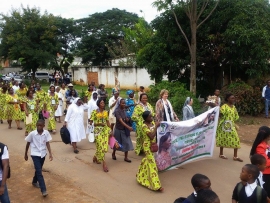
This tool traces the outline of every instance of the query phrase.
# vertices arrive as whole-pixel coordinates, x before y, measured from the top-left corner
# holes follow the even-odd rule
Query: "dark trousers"
[[[10,203],[10,201],[8,193],[7,187],[5,184],[4,194],[2,195],[0,195],[0,202],[3,203]],[[0,181],[0,185],[1,185],[2,181]]]
[[[42,169],[45,159],[45,157],[42,158],[38,156],[31,156],[34,164],[35,170],[35,175],[34,175],[32,183],[37,183],[38,181],[41,191],[41,192],[45,192],[46,191],[46,187],[44,179],[42,173]]]
[[[265,182],[263,186],[263,187],[267,193],[267,195],[270,199],[270,174],[263,174],[263,181]]]

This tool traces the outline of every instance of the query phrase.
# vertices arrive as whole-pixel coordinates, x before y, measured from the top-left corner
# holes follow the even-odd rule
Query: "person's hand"
[[[133,128],[129,126],[128,129],[129,131],[133,131]]]
[[[3,195],[5,190],[5,186],[1,186],[0,189],[0,195]]]
[[[178,122],[179,122],[179,119],[178,118],[174,119]]]
[[[52,161],[53,160],[53,156],[50,154],[49,156],[49,160]]]
[[[160,126],[160,122],[158,121],[155,123],[156,127],[159,127]]]
[[[25,161],[28,161],[28,155],[26,153],[24,157]]]
[[[27,112],[25,112],[25,114],[28,118],[29,113]]]
[[[57,106],[54,106],[54,110],[57,110]]]

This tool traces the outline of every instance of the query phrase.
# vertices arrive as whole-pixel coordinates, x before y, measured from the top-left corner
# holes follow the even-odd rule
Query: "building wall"
[[[73,78],[74,82],[81,85],[91,83],[88,78],[94,78],[98,75],[98,81],[95,81],[96,84],[103,84],[107,87],[115,87],[115,86],[119,81],[121,89],[134,89],[134,90],[139,88],[139,86],[143,86],[146,88],[151,85],[154,84],[154,80],[151,80],[149,75],[146,69],[132,67],[128,68],[112,67],[92,67],[86,68],[82,67],[78,68],[75,67],[73,70]],[[92,76],[91,76],[91,72],[94,72],[99,74],[92,74],[94,75]]]

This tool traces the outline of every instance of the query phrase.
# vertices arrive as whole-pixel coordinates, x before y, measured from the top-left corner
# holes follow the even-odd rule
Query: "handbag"
[[[88,123],[86,130],[86,134],[88,134],[88,138],[89,142],[93,143],[95,141],[94,130],[94,126],[93,125],[89,125]]]
[[[150,150],[152,152],[157,152],[158,151],[158,147],[157,143],[153,142],[155,143],[151,143]]]
[[[39,117],[39,119],[45,120],[44,116],[43,115],[41,110],[38,115]]]

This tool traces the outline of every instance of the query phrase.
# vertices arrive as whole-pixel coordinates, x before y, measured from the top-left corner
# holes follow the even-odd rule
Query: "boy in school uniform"
[[[206,176],[202,174],[196,174],[192,177],[191,182],[191,183],[194,189],[194,192],[186,198],[183,198],[181,197],[175,200],[174,203],[196,203],[197,195],[198,192],[203,189],[210,189],[211,191],[211,183],[210,179]]]
[[[257,166],[250,164],[246,164],[242,169],[240,176],[241,182],[236,185],[233,191],[232,199],[232,203],[267,203],[267,194],[265,190],[261,187],[257,185],[257,181],[256,181],[259,176],[260,172]]]
[[[257,185],[258,185],[263,188],[263,186],[265,182],[263,180],[263,173],[261,173],[265,170],[266,166],[266,159],[263,155],[259,154],[255,154],[249,159],[251,160],[251,164],[257,166],[260,172],[260,173],[257,179],[256,178]]]
[[[42,169],[45,159],[47,153],[46,148],[46,146],[49,152],[49,158],[51,162],[53,159],[49,142],[52,138],[50,134],[47,130],[44,130],[45,125],[45,121],[40,119],[41,120],[38,120],[36,125],[37,129],[34,131],[30,132],[26,138],[25,139],[27,142],[25,152],[25,159],[27,162],[28,158],[28,153],[29,145],[31,148],[31,156],[34,164],[35,170],[35,174],[32,181],[32,185],[35,187],[40,188],[43,197],[46,197],[48,194],[46,188],[45,182],[42,173]]]

